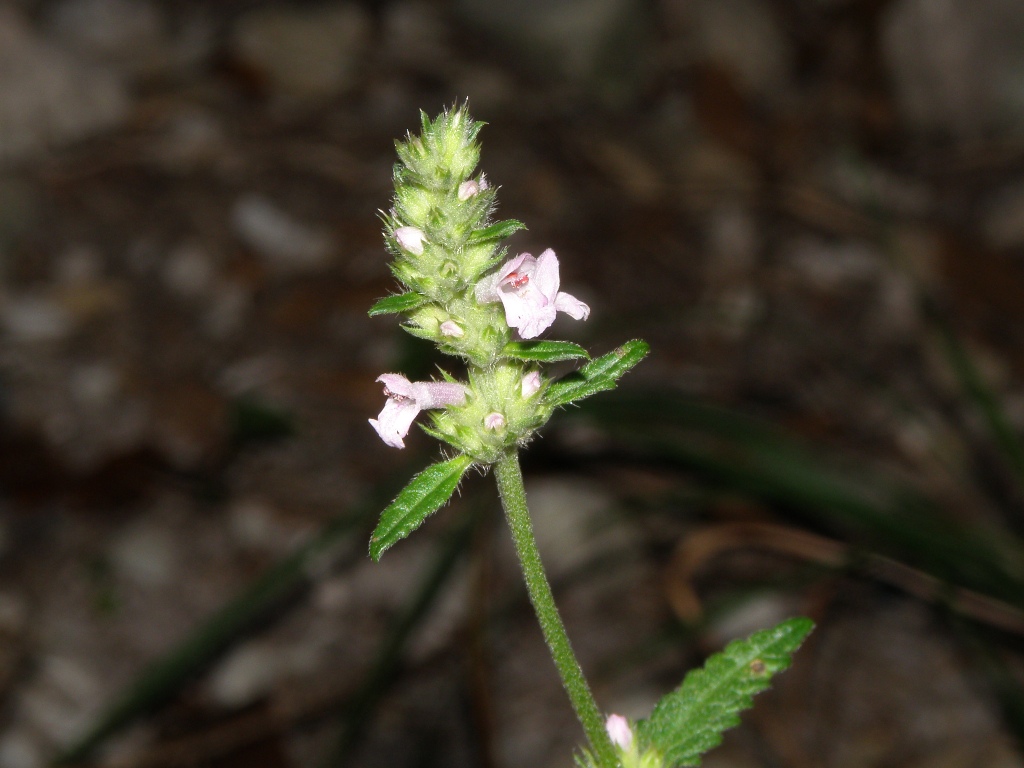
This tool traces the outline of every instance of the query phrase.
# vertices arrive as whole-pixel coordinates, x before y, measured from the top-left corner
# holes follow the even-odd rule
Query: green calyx
[[[549,419],[553,409],[543,399],[544,384],[536,391],[524,394],[523,382],[526,372],[522,366],[514,363],[500,363],[489,368],[470,368],[466,401],[464,405],[431,412],[432,427],[423,427],[427,432],[473,458],[475,463],[487,465],[497,462],[507,451],[528,442],[533,433]]]
[[[474,298],[459,297],[448,303],[447,308],[435,303],[424,305],[409,313],[408,321],[401,327],[412,335],[432,341],[445,353],[462,357],[476,367],[488,367],[498,360],[508,341],[509,333],[500,304],[477,304]]]

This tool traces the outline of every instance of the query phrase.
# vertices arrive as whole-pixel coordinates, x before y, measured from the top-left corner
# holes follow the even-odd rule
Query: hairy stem
[[[517,452],[511,451],[495,465],[495,476],[508,523],[515,545],[530,598],[547,644],[573,707],[587,735],[591,749],[599,765],[612,768],[618,764],[616,754],[605,730],[602,717],[571,646],[569,639],[557,609],[539,554],[526,501],[525,491]]]

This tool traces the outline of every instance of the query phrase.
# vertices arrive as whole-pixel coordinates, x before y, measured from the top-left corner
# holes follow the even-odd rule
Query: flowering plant
[[[536,257],[524,252],[510,258],[500,242],[524,226],[516,220],[493,221],[496,190],[482,173],[474,175],[480,153],[477,136],[483,124],[472,121],[466,108],[452,108],[433,120],[423,113],[421,134],[396,143],[399,162],[394,169],[395,195],[391,210],[383,216],[391,271],[406,290],[377,301],[369,315],[400,314],[405,331],[435,343],[442,352],[464,360],[468,376],[463,383],[444,371],[440,381],[412,382],[398,372],[381,374],[386,402],[378,417],[369,421],[384,443],[399,450],[420,411],[430,412],[423,430],[454,448],[454,455],[419,472],[383,513],[370,541],[370,555],[375,560],[448,501],[471,466],[492,467],[532,603],[561,679],[590,743],[576,761],[592,768],[658,768],[671,765],[697,765],[703,752],[716,745],[754,693],[764,689],[774,673],[783,669],[812,626],[807,619],[794,619],[729,646],[658,703],[648,719],[632,724],[618,714],[603,718],[577,661],[556,608],[533,535],[517,453],[558,408],[615,387],[618,379],[648,354],[648,344],[635,339],[594,360],[577,343],[539,339],[561,312],[579,321],[589,318],[590,306],[560,289],[559,260],[550,247]],[[578,371],[555,381],[545,374],[544,364],[570,360],[587,361]]]

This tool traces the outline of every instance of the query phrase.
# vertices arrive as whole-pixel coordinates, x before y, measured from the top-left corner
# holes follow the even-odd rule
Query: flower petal
[[[532,277],[532,283],[548,301],[555,299],[560,285],[559,268],[559,263],[554,251],[549,248],[544,251],[536,261]]]
[[[404,375],[392,373],[386,373],[379,376],[375,381],[383,383],[389,392],[400,397],[415,397],[413,385]]]
[[[460,405],[465,402],[465,387],[461,384],[450,382],[417,382],[412,384],[415,400],[419,408],[426,409],[438,408],[450,405]]]
[[[553,304],[548,304],[538,292],[529,292],[522,296],[515,292],[502,292],[501,297],[506,313],[506,320],[509,326],[516,329],[522,339],[531,339],[539,335],[554,322],[556,310]]]
[[[569,294],[560,291],[555,298],[554,305],[557,311],[563,312],[569,315],[576,320],[585,320],[589,317],[590,309],[588,305]]]
[[[477,284],[475,288],[475,294],[477,302],[481,304],[497,302],[501,299],[497,289],[498,285],[498,272],[487,277],[482,278]]]
[[[404,439],[407,435],[413,421],[421,409],[414,399],[399,401],[389,397],[377,419],[370,419],[369,422],[386,445],[400,449],[404,448]]]
[[[524,253],[518,255],[504,264],[497,274],[497,283],[501,284],[512,272],[523,272],[527,274],[531,273],[536,260],[528,253]]]

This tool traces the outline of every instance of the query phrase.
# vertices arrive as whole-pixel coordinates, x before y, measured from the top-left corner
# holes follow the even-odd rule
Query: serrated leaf
[[[544,400],[554,406],[561,406],[603,391],[613,389],[618,379],[643,359],[649,352],[649,345],[641,340],[633,340],[624,344],[612,352],[595,359],[576,372],[556,382],[549,387]]]
[[[472,459],[464,454],[450,460],[432,465],[413,477],[409,483],[382,513],[381,518],[371,537],[369,550],[372,560],[377,561],[386,550],[398,541],[406,537],[423,523],[426,518],[446,503],[454,493],[463,475],[472,463]]]
[[[525,342],[509,342],[503,350],[503,356],[525,361],[554,362],[577,359],[589,359],[589,355],[585,349],[574,343],[563,341],[525,341]]]
[[[421,294],[416,292],[409,292],[401,294],[394,295],[383,298],[377,301],[368,311],[368,315],[371,317],[388,314],[404,313],[416,308],[426,301],[425,297]]]
[[[642,744],[654,747],[670,766],[700,766],[700,756],[721,743],[723,732],[739,723],[739,713],[752,705],[752,697],[769,686],[772,676],[788,667],[792,656],[813,628],[813,622],[805,618],[792,618],[773,628],[758,632],[746,639],[732,642],[721,652],[710,657],[702,668],[689,672],[681,686],[663,698],[655,707],[650,718],[637,724],[637,731]]]
[[[508,237],[517,231],[526,229],[526,226],[518,220],[510,219],[511,220],[500,221],[482,229],[474,230],[469,236],[468,241],[471,245],[483,242],[499,241]]]

